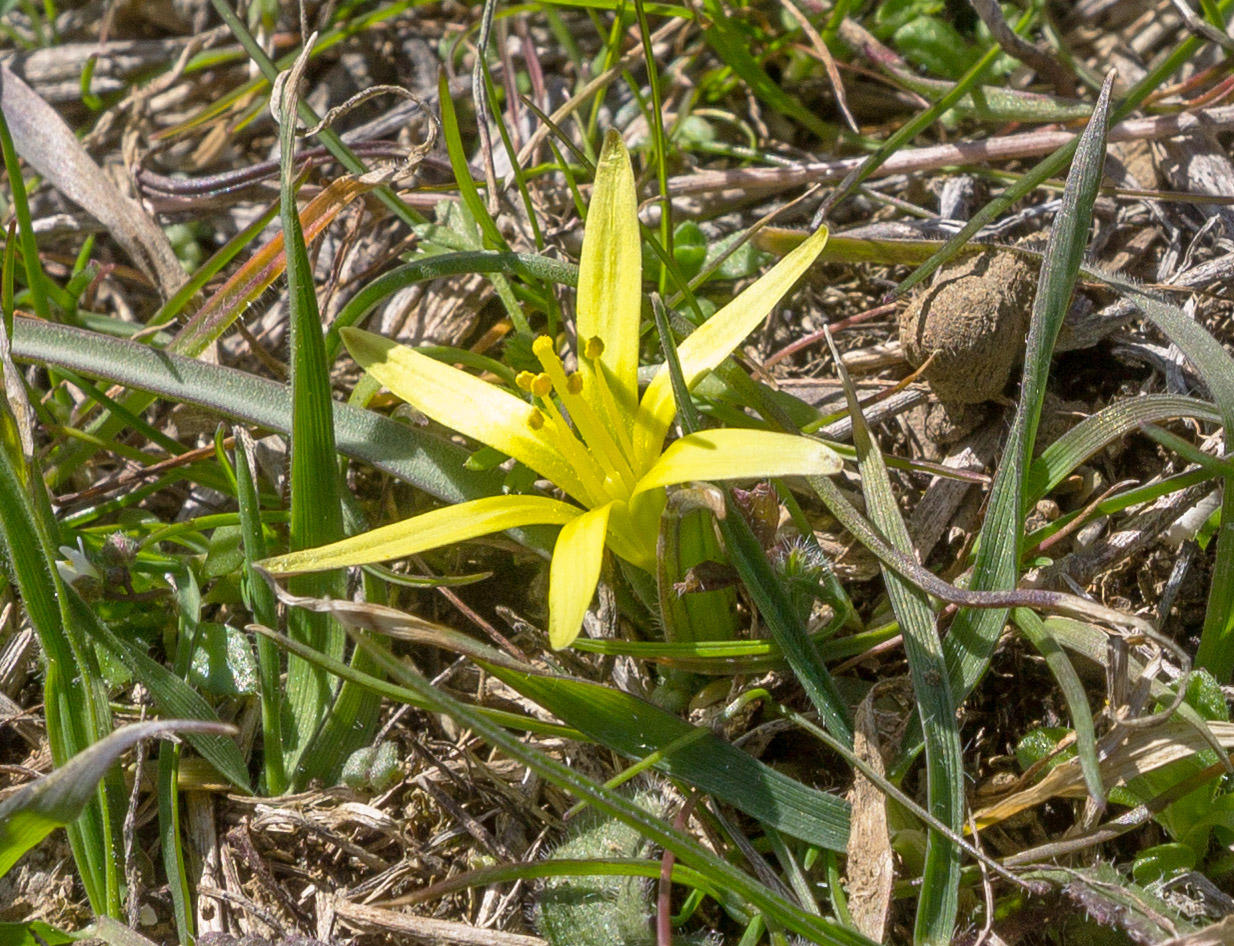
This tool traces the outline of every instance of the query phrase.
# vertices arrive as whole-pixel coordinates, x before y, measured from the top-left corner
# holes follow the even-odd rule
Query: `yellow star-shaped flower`
[[[696,480],[708,481],[838,472],[842,461],[828,446],[804,436],[745,429],[719,429],[690,434],[663,447],[676,410],[667,369],[659,370],[640,400],[637,385],[642,282],[640,236],[633,169],[621,137],[611,130],[605,138],[585,228],[577,301],[577,371],[569,374],[551,339],[541,335],[532,346],[542,371],[521,373],[517,379],[523,397],[370,332],[347,328],[341,332],[352,357],[392,392],[435,421],[517,459],[557,486],[573,502],[539,495],[500,495],[445,507],[323,547],[266,559],[261,566],[272,574],[288,574],[385,561],[499,531],[536,524],[561,525],[550,568],[549,635],[552,647],[566,647],[576,638],[598,582],[604,547],[644,570],[654,566],[659,516],[665,504],[665,486]],[[822,251],[828,235],[821,228],[683,341],[678,350],[686,385],[692,387],[734,350],[763,319]]]

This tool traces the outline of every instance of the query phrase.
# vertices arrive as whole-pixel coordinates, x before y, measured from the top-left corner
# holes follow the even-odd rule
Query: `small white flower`
[[[102,584],[103,578],[102,574],[86,555],[79,536],[77,548],[69,546],[60,546],[59,551],[66,557],[66,561],[56,561],[55,565],[63,581],[67,584],[75,586],[78,582],[84,579],[94,583]]]

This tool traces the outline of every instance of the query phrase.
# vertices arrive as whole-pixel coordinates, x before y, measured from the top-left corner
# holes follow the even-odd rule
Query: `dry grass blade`
[[[848,905],[856,929],[872,939],[883,942],[890,914],[895,876],[895,860],[888,828],[887,801],[875,783],[858,772],[849,796],[852,807],[850,839],[847,847]],[[860,703],[854,719],[854,753],[881,775],[885,775],[872,701],[878,690],[876,686]]]
[[[1173,720],[1153,729],[1133,731],[1126,741],[1113,749],[1101,760],[1102,779],[1108,785],[1125,785],[1135,778],[1180,759],[1189,758],[1209,746],[1208,741],[1190,724],[1181,720]],[[1081,798],[1087,793],[1078,760],[1069,760],[1056,766],[1039,782],[978,811],[975,818],[979,827],[988,827],[1054,797]],[[1234,723],[1209,722],[1209,726],[1223,749],[1234,748]]]
[[[36,169],[66,196],[95,216],[111,233],[158,289],[163,298],[169,298],[187,279],[167,237],[136,202],[120,192],[84,150],[73,133],[54,110],[6,67],[0,67],[0,103],[18,151]]]
[[[332,898],[333,909],[343,921],[357,929],[383,931],[393,934],[400,938],[409,937],[417,941],[464,946],[546,946],[546,941],[540,937],[509,933],[491,929],[481,929],[465,923],[415,915],[361,904],[337,895]]]
[[[939,170],[948,166],[1010,160],[1050,153],[1075,140],[1076,134],[1070,131],[1035,130],[976,140],[969,140],[911,148],[901,148],[874,171],[872,177]],[[847,157],[827,160],[792,163],[786,166],[698,171],[670,178],[669,189],[673,196],[726,192],[753,194],[773,194],[810,184],[839,181],[869,159],[863,157]],[[1130,119],[1111,127],[1109,140],[1113,142],[1139,141],[1169,137],[1204,130],[1227,130],[1234,125],[1234,106],[1218,106],[1189,112]]]
[[[1159,943],[1158,946],[1231,946],[1234,942],[1234,916],[1227,917],[1201,930],[1168,939]]]

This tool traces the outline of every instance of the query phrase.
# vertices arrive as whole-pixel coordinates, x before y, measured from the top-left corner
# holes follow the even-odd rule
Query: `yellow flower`
[[[549,636],[552,647],[566,647],[576,638],[598,582],[605,545],[628,562],[649,571],[654,565],[659,516],[665,504],[665,487],[683,482],[837,473],[842,461],[824,444],[802,436],[745,429],[716,429],[685,436],[663,447],[676,410],[667,369],[662,367],[639,400],[637,384],[642,281],[640,236],[634,178],[629,156],[619,135],[610,131],[604,142],[585,228],[577,301],[577,371],[568,372],[550,337],[540,336],[532,346],[542,370],[518,375],[522,397],[375,334],[344,328],[343,338],[354,359],[392,392],[435,421],[515,458],[557,486],[573,502],[537,495],[494,496],[446,507],[326,546],[267,559],[261,564],[271,574],[288,574],[384,561],[512,528],[537,524],[562,525],[550,566]],[[815,259],[827,241],[822,228],[684,340],[678,349],[686,384],[692,387],[741,343]]]

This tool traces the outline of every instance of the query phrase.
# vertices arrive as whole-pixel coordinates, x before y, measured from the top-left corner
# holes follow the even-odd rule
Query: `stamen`
[[[625,413],[618,408],[606,375],[603,361],[595,360],[591,366],[591,378],[598,391],[603,410],[613,422],[607,427],[615,432],[619,448],[625,457],[633,457],[634,453],[630,437],[624,421]],[[596,337],[595,341],[603,347],[602,342]]]
[[[552,438],[555,446],[579,478],[581,484],[591,497],[590,505],[594,507],[603,504],[613,497],[610,490],[606,488],[606,474],[596,455],[586,449],[551,399],[544,399],[543,404],[543,415],[552,420],[554,429]]]
[[[515,378],[516,385],[522,390],[528,392],[532,391],[532,382],[536,379],[536,374],[526,370],[518,372]]]
[[[547,398],[553,392],[553,379],[545,372],[535,376],[532,382],[530,388],[531,393],[540,398]]]
[[[582,376],[577,372],[567,377],[567,391],[572,395],[578,396],[582,391],[584,382]]]
[[[603,411],[610,419],[618,440],[618,445],[624,456],[633,457],[632,444],[624,422],[624,414],[618,409],[606,376],[601,358],[605,350],[603,339],[598,336],[591,336],[583,342],[582,359],[589,364],[591,375],[597,386]]]
[[[528,426],[535,431],[541,430],[545,425],[545,417],[543,412],[537,408],[533,408],[527,419]]]
[[[567,379],[561,359],[556,353],[549,338],[541,335],[533,344],[533,351],[537,356],[552,384],[564,403],[576,428],[584,441],[592,450],[592,455],[609,476],[623,484],[627,491],[632,490],[636,481],[628,459],[629,453],[623,454],[606,425],[598,418],[588,402],[579,396],[581,378],[575,374],[576,383],[572,385],[571,379]]]

